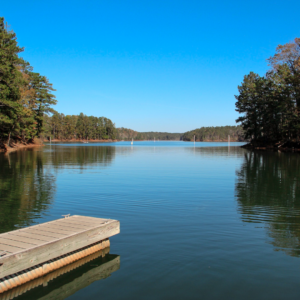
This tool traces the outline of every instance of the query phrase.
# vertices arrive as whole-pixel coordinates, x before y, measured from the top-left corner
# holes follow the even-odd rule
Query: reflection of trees
[[[227,156],[228,154],[233,155],[241,156],[242,152],[243,154],[245,150],[243,149],[239,146],[232,146],[228,147],[227,145],[223,145],[221,146],[198,147],[192,147],[184,148],[189,151],[194,151],[200,154],[201,153],[209,155],[225,155]]]
[[[6,155],[0,155],[0,214],[0,232],[5,232],[16,228],[30,225],[33,219],[41,215],[42,212],[46,210],[52,201],[55,190],[55,179],[52,174],[45,170],[43,159],[42,152],[38,151],[17,151]]]
[[[245,152],[244,161],[239,171],[237,171],[236,194],[239,206],[239,211],[242,215],[243,221],[248,222],[266,223],[268,230],[268,234],[276,250],[284,250],[288,255],[296,256],[300,256],[300,159],[299,154],[287,153],[253,152]]]
[[[51,153],[51,163],[54,167],[59,168],[67,165],[71,167],[74,166],[79,166],[82,168],[89,167],[95,165],[102,164],[100,165],[106,166],[111,163],[115,156],[115,147],[105,146],[57,146],[57,148],[54,146],[57,149]]]

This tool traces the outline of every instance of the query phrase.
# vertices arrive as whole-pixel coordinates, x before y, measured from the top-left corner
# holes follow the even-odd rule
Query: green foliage
[[[221,126],[219,127],[201,127],[201,128],[190,131],[183,134],[182,139],[185,141],[194,141],[194,135],[196,141],[227,141],[228,139],[228,135],[230,135],[230,140],[233,141],[243,141],[244,139],[244,134],[242,128],[239,126]]]
[[[136,140],[154,140],[154,138],[157,140],[180,140],[182,135],[181,133],[177,133],[157,132],[138,132],[131,129],[129,129],[121,127],[122,128],[117,128],[117,138],[120,140],[131,140],[132,138]]]
[[[86,116],[82,113],[79,115],[68,115],[60,114],[56,112],[51,116],[45,116],[44,137],[49,138],[63,140],[81,139],[82,140],[95,140],[116,139],[116,131],[114,123],[110,119],[103,117]]]
[[[4,23],[4,18],[0,18],[0,129],[0,142],[10,144],[11,138],[21,140],[25,142],[35,137],[40,135],[43,129],[44,115],[52,111],[51,105],[56,105],[55,96],[50,92],[54,91],[52,85],[45,76],[32,72],[32,66],[17,55],[24,50],[18,46],[15,33],[8,30]]]
[[[4,18],[0,18],[0,129],[0,140],[1,146],[5,143],[10,144],[11,139],[26,142],[36,137],[48,137],[62,139],[116,139],[116,133],[115,127],[112,121],[104,117],[99,118],[91,116],[87,116],[82,113],[78,116],[65,116],[54,111],[52,107],[57,102],[53,93],[55,91],[52,85],[46,77],[38,73],[34,72],[30,64],[17,55],[24,50],[18,46],[15,33],[8,30],[4,23]]]
[[[274,142],[299,139],[300,131],[300,39],[295,39],[294,42],[278,46],[276,50],[276,54],[268,60],[272,68],[266,75],[262,77],[252,72],[244,77],[242,84],[238,87],[239,95],[235,96],[237,100],[236,105],[236,109],[241,115],[235,122],[240,123],[245,133],[245,138],[250,138],[254,141]]]
[[[22,76],[17,67],[21,62],[21,60],[17,54],[24,50],[17,45],[16,36],[13,32],[8,30],[4,23],[4,18],[0,17],[0,22],[0,117],[1,137],[6,137],[10,138],[11,133],[14,129],[22,110],[22,106],[19,101],[21,96],[19,87],[21,83]]]

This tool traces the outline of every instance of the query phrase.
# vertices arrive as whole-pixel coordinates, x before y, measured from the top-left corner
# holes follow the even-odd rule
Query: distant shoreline
[[[89,142],[87,143],[101,142],[105,143],[106,142],[116,142],[119,140],[105,139],[107,140],[102,139],[92,140],[88,140],[72,139],[54,139],[52,140],[51,141],[51,143],[68,142],[76,142],[74,143],[79,142],[84,143]],[[42,142],[46,143],[50,143],[50,141],[50,140],[45,140]]]
[[[86,143],[86,142],[91,143],[104,142],[102,143],[109,142],[131,142],[132,140],[132,139],[124,140],[110,140],[112,139],[104,140],[74,140],[76,139],[70,140],[62,140],[54,139],[56,140],[51,140],[51,143],[67,142],[71,142],[78,143],[78,142],[82,143]],[[167,141],[174,142],[193,142],[195,141],[187,140],[155,140],[155,142]],[[228,142],[228,140],[204,140],[202,141],[196,140],[196,142]],[[138,139],[133,139],[133,140],[134,142],[141,141],[154,141],[151,139],[144,140]],[[230,140],[230,142],[244,142],[246,141],[234,140]],[[46,143],[50,143],[50,141],[48,139],[47,141],[43,141]]]
[[[0,148],[0,152],[8,153],[19,150],[23,150],[37,147],[41,147],[45,146],[45,143],[50,145],[50,140],[43,140],[35,139],[35,141],[26,143],[26,144],[19,142],[12,141],[11,146],[7,146],[7,144],[2,143]],[[53,139],[55,140],[51,140],[51,143],[84,143],[82,144],[89,143],[108,143],[127,142],[131,142],[131,140],[114,140],[110,139],[106,140],[79,140],[75,139],[69,140],[65,140]],[[194,141],[176,140],[157,140],[154,142],[180,142],[178,141],[184,142],[193,143]],[[207,142],[211,143],[224,142],[228,142],[227,140],[207,140],[203,141],[196,141],[197,142]],[[152,141],[154,140],[134,140],[134,142]],[[249,148],[252,146],[245,147],[250,144],[247,144],[240,147]],[[241,141],[233,140],[229,142],[244,142],[245,141]],[[267,148],[258,147],[255,149],[265,149]],[[296,151],[300,151],[300,147],[299,149]]]

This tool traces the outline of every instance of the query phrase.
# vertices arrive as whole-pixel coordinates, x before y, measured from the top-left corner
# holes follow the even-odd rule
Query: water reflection
[[[243,162],[240,168],[237,172],[237,179],[235,188],[239,211],[242,215],[242,220],[246,222],[264,223],[271,243],[277,250],[281,250],[292,256],[300,256],[300,159],[299,154],[287,153],[249,152],[245,153]]]
[[[0,221],[0,233],[32,225],[35,219],[40,218],[50,207],[53,202],[56,191],[56,175],[54,171],[65,168],[75,168],[81,170],[95,166],[107,166],[112,162],[115,157],[115,147],[60,147],[59,151],[56,151],[57,146],[38,149],[22,150],[7,154],[0,154]]]
[[[50,146],[47,150],[51,152],[50,163],[56,168],[62,168],[66,166],[72,167],[73,166],[79,167],[80,169],[84,169],[91,166],[100,164],[104,166],[108,165],[113,161],[115,157],[116,151],[115,147],[107,146],[83,146],[79,147],[71,145],[67,146]]]
[[[234,146],[226,147],[228,146],[224,146],[222,147],[201,147],[185,148],[186,151],[193,152],[196,154],[199,154],[203,156],[216,157],[222,157],[226,156],[235,157],[241,157],[244,153],[246,151],[238,146]]]
[[[37,299],[56,299],[54,300],[64,299],[95,282],[108,277],[120,268],[120,256],[109,254],[109,248],[105,249],[59,269],[43,277],[38,278],[23,285],[8,291],[6,293],[0,294],[0,300],[15,299],[21,300],[30,299],[30,300]]]
[[[33,219],[49,208],[49,206],[52,202],[56,187],[55,182],[55,177],[48,169],[44,168],[44,157],[41,151],[32,150],[30,151],[19,151],[6,155],[0,154],[0,204],[1,208],[0,213],[0,233],[26,226],[31,225]]]

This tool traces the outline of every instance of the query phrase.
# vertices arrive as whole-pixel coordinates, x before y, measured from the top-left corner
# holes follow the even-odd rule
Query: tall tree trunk
[[[11,132],[10,130],[8,137],[8,148],[10,145],[10,140],[11,136]]]

